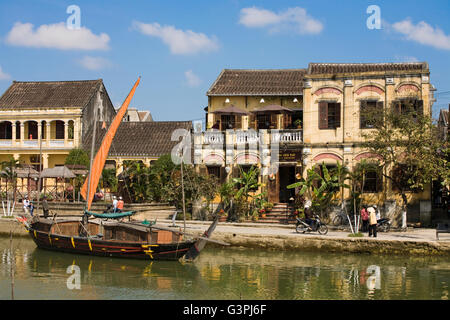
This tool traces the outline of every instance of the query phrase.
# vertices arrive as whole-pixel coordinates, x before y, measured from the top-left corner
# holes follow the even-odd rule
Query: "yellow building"
[[[9,160],[11,156],[22,163],[34,165],[38,170],[40,149],[42,149],[42,168],[52,168],[58,165],[63,165],[66,157],[71,149],[80,147],[83,133],[91,126],[94,120],[93,111],[96,107],[100,110],[98,120],[111,120],[116,114],[102,80],[98,80],[76,81],[28,82],[14,81],[12,84],[0,98],[0,162]]]
[[[315,164],[325,164],[331,167],[339,161],[351,169],[362,159],[376,159],[376,155],[371,154],[361,148],[363,140],[362,133],[371,130],[360,114],[361,109],[368,107],[391,108],[394,104],[400,107],[408,101],[413,101],[418,110],[431,116],[434,89],[430,82],[430,71],[427,63],[376,63],[360,64],[310,63],[307,69],[263,70],[223,70],[208,92],[207,131],[196,135],[195,155],[198,166],[224,180],[235,174],[237,165],[258,165],[263,173],[260,181],[267,185],[270,202],[286,202],[294,191],[286,189],[287,185],[295,181],[295,173],[303,173]],[[387,217],[395,213],[395,201],[399,199],[389,182],[371,172],[367,177],[368,183],[364,202],[381,205]],[[409,194],[411,206],[407,212],[412,215],[429,215],[431,211],[431,187],[422,192]],[[269,168],[274,159],[279,170],[272,176]]]

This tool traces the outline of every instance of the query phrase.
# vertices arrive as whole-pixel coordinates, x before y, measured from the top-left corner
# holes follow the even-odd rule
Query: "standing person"
[[[361,211],[362,228],[362,232],[366,232],[368,231],[369,219],[369,215],[367,210],[367,206],[365,205],[363,205]]]
[[[43,198],[42,206],[44,217],[45,218],[49,217],[48,216],[49,210],[48,201],[47,203],[47,198],[45,195]]]
[[[369,220],[369,238],[372,234],[374,236],[372,237],[377,237],[377,225],[376,212],[374,207],[370,207],[368,208]]]
[[[34,205],[32,201],[30,201],[29,204],[29,208],[31,216],[33,216],[34,209]]]
[[[117,206],[117,212],[122,212],[123,210],[124,202],[121,196],[120,195],[119,200]]]
[[[375,206],[374,204],[373,208],[374,208],[376,213],[376,217],[377,221],[381,219],[381,215],[379,210],[376,204]]]
[[[118,201],[116,197],[117,196],[113,196],[113,212],[115,213],[117,210]]]
[[[25,196],[23,200],[23,207],[25,214],[29,214],[29,209],[30,201],[28,200],[28,196]]]

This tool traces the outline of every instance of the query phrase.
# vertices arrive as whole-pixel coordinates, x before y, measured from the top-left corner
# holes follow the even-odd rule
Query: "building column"
[[[20,145],[23,146],[24,144],[25,135],[25,131],[24,128],[25,124],[24,122],[20,122]]]
[[[47,153],[43,153],[42,156],[42,163],[43,169],[48,168],[48,162],[49,154]]]
[[[123,172],[123,160],[119,158],[118,157],[116,164],[116,175],[118,175]]]
[[[20,158],[20,154],[14,153],[13,156],[14,160],[19,160]]]
[[[16,142],[16,122],[14,121],[12,125],[12,146],[15,146]]]
[[[68,145],[68,128],[69,124],[68,121],[65,121],[64,124],[64,146],[67,147]]]
[[[47,147],[51,146],[50,145],[51,128],[51,125],[49,121],[46,121],[46,136],[45,138]]]
[[[41,144],[41,140],[42,126],[42,121],[38,121],[38,126],[37,124],[38,132],[38,146],[42,145]]]
[[[72,146],[77,147],[78,147],[79,143],[80,129],[79,119],[75,119],[77,120],[74,120],[74,142],[73,140],[74,145]]]

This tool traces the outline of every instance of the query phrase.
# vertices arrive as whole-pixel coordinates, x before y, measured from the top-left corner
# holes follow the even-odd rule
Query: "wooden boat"
[[[202,236],[191,239],[183,239],[184,236],[189,236],[184,232],[173,230],[152,224],[145,224],[141,222],[121,222],[117,221],[109,222],[104,220],[130,217],[134,212],[99,214],[89,211],[92,203],[94,193],[97,187],[113,138],[139,83],[140,79],[138,79],[111,124],[94,159],[93,157],[95,141],[96,121],[94,121],[94,132],[92,142],[90,172],[81,190],[81,194],[86,200],[86,207],[80,220],[56,220],[56,216],[52,219],[43,219],[36,216],[29,222],[24,218],[17,219],[24,224],[38,248],[73,253],[112,257],[158,260],[175,260],[182,259],[190,262],[195,259],[208,241],[227,245],[226,243],[209,239],[219,221],[217,216],[208,229]],[[89,220],[89,216],[94,216],[94,220]]]
[[[98,256],[154,260],[178,260],[193,261],[198,255],[208,241],[226,245],[228,244],[215,240],[209,239],[217,224],[218,218],[214,220],[208,229],[202,236],[187,240],[182,239],[187,233],[155,225],[145,225],[140,222],[106,222],[96,219],[85,222],[81,220],[64,220],[58,221],[40,218],[33,221],[29,224],[23,221],[33,240],[39,248],[63,252]]]

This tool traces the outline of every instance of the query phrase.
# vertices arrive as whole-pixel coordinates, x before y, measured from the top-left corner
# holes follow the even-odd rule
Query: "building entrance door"
[[[281,166],[280,165],[278,174],[279,176],[279,202],[286,203],[288,203],[290,198],[295,196],[295,189],[287,189],[287,186],[295,182],[295,166]]]

